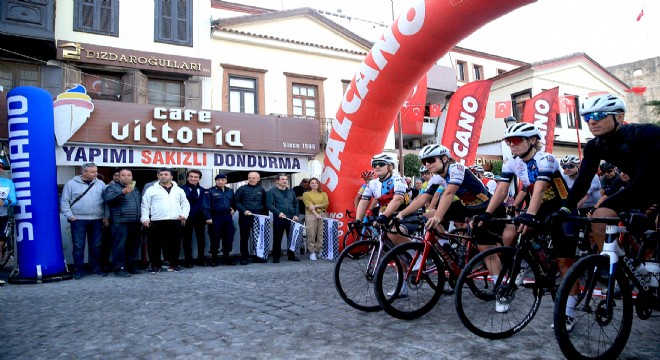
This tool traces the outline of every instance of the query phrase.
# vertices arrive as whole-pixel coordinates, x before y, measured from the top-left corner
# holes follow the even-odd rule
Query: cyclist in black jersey
[[[592,179],[598,169],[601,160],[607,161],[631,177],[629,186],[604,200],[593,213],[593,217],[615,217],[620,212],[633,210],[644,211],[660,202],[660,188],[657,184],[658,170],[648,159],[660,159],[660,127],[652,124],[624,124],[626,105],[619,97],[609,94],[588,98],[581,106],[580,113],[595,138],[587,142],[584,149],[584,155],[578,175],[564,206],[552,217],[564,217],[571,213],[588,190]],[[594,224],[592,228],[595,241],[601,250],[605,239],[605,224]]]

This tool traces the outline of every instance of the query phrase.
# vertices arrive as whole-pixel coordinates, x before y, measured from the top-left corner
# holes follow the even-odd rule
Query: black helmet
[[[600,172],[602,173],[606,173],[610,171],[616,167],[613,164],[605,162],[604,162],[600,164]]]

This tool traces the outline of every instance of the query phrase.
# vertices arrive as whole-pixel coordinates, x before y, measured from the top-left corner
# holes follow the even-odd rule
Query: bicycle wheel
[[[602,290],[607,287],[607,279],[599,274],[609,273],[609,258],[598,255],[591,255],[583,258],[573,265],[566,275],[560,286],[554,309],[554,326],[555,336],[562,352],[568,359],[613,359],[619,356],[626,344],[632,327],[633,311],[633,303],[631,291],[627,278],[619,268],[616,274],[616,284],[612,299],[613,305],[611,314],[607,314],[606,303],[607,299]],[[565,327],[567,304],[571,291],[575,286],[581,295],[575,307],[571,332]]]
[[[381,308],[377,301],[373,291],[373,285],[374,273],[377,265],[376,263],[380,245],[379,241],[373,240],[365,240],[358,243],[354,243],[350,245],[342,251],[337,259],[334,271],[334,278],[335,286],[340,296],[348,305],[362,311],[371,312],[380,310]]]
[[[458,316],[465,327],[473,333],[479,336],[491,339],[497,339],[509,337],[523,329],[534,317],[539,307],[542,295],[541,284],[536,284],[535,279],[541,277],[530,269],[519,285],[508,279],[517,279],[517,274],[513,268],[517,248],[509,247],[495,247],[487,250],[474,257],[463,270],[457,281],[455,295],[455,305]],[[500,259],[501,267],[500,274],[496,277],[491,275],[485,264],[491,264],[494,258],[488,256],[495,256]]]
[[[356,242],[366,240],[372,239],[371,230],[365,229],[354,229],[351,231],[347,232],[344,236],[342,240],[342,249],[344,249],[348,246]]]
[[[1,253],[0,260],[0,269],[4,268],[10,260],[12,254],[6,243],[3,245],[3,249],[0,249],[0,255]]]
[[[410,268],[411,260],[421,258],[424,247],[424,243],[414,243],[410,242],[398,245],[385,254],[377,269],[374,284],[376,299],[386,313],[399,319],[410,320],[420,317],[432,309],[438,301],[444,288],[444,264],[434,249],[430,252],[424,264],[414,265]],[[416,278],[421,271],[420,280]]]

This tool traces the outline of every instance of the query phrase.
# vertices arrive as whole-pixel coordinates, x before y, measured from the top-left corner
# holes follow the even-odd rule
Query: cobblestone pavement
[[[289,262],[283,259],[281,264],[252,264],[245,266],[185,269],[182,273],[139,274],[129,278],[87,276],[80,280],[34,285],[6,285],[0,288],[0,359],[207,359],[487,359],[558,359],[562,357],[550,327],[552,302],[549,296],[545,296],[538,314],[528,327],[509,339],[493,341],[477,337],[463,328],[455,313],[452,296],[444,296],[428,315],[413,321],[397,320],[382,312],[364,313],[347,306],[336,293],[332,277],[334,263],[326,260]],[[634,318],[632,335],[621,358],[656,359],[660,349],[660,316],[644,321]],[[5,280],[8,273],[0,273]]]

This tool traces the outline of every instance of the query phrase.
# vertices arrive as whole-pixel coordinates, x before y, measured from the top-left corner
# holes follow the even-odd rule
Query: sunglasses
[[[590,122],[588,121],[592,120],[597,122],[609,116],[610,115],[616,115],[619,113],[617,112],[592,112],[594,113],[590,113],[583,115],[583,120],[586,122]]]
[[[374,161],[376,162],[372,162],[372,164],[371,164],[373,168],[379,167],[383,167],[388,165],[388,163],[383,161]]]
[[[421,163],[424,164],[432,164],[436,162],[436,158],[434,157],[428,157],[430,158],[425,158],[421,159]]]
[[[562,169],[571,169],[575,168],[575,165],[573,164],[568,164],[566,165],[562,165]]]
[[[509,146],[513,145],[516,146],[521,144],[526,138],[517,136],[515,137],[511,137],[504,139],[505,143]]]

